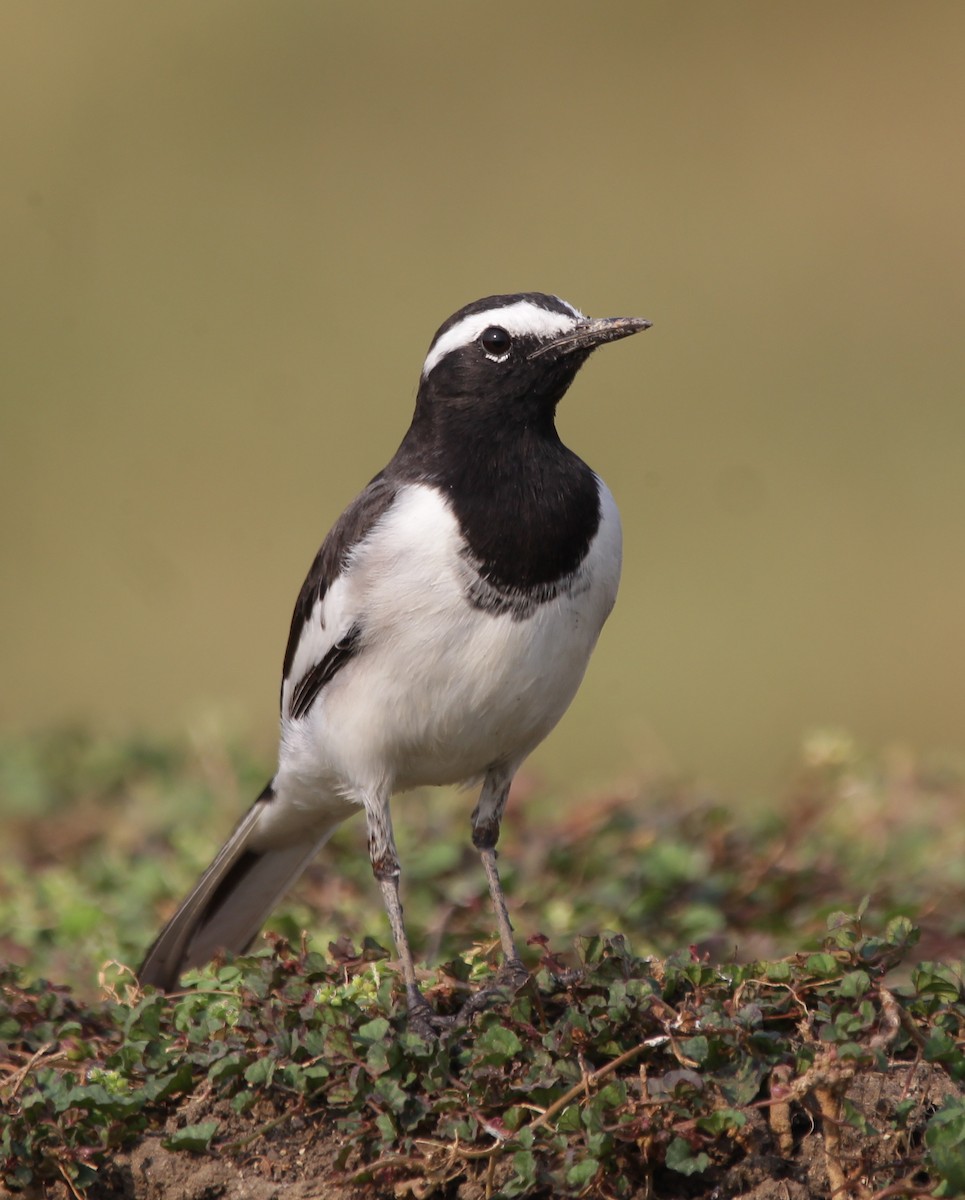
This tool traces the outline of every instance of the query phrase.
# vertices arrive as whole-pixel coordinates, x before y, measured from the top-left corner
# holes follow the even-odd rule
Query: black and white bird
[[[460,309],[439,328],[424,361],[413,420],[393,459],[344,511],[321,546],[297,599],[284,661],[278,770],[148,952],[139,973],[140,982],[170,990],[186,968],[204,963],[219,951],[241,952],[251,944],[269,914],[340,822],[364,810],[372,868],[382,891],[413,1014],[428,1015],[418,988],[399,895],[400,868],[389,811],[392,794],[425,785],[483,784],[471,819],[472,837],[486,870],[506,969],[523,975],[496,866],[496,843],[511,782],[521,763],[557,724],[578,689],[599,633],[615,602],[621,566],[621,527],[617,507],[605,483],[557,436],[555,408],[594,348],[649,328],[641,318],[590,319],[555,295],[525,293],[487,297]]]

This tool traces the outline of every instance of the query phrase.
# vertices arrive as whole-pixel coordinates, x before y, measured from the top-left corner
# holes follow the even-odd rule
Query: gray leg
[[[401,963],[410,1014],[427,1014],[430,1010],[417,984],[412,954],[404,924],[399,884],[401,870],[392,828],[388,799],[379,797],[365,803],[369,850],[373,872],[380,885],[395,947]]]
[[[496,918],[504,960],[504,967],[514,975],[526,974],[514,941],[507,905],[498,874],[496,845],[498,840],[501,820],[508,797],[512,776],[510,772],[493,768],[487,773],[478,802],[472,815],[472,841],[480,853],[487,878]]]

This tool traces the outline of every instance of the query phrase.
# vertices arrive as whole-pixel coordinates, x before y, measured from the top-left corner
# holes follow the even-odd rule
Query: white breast
[[[297,777],[305,788],[322,787],[356,799],[372,790],[471,781],[497,761],[516,765],[548,734],[573,699],[602,626],[615,600],[620,571],[621,537],[619,516],[609,489],[599,480],[602,524],[570,588],[523,621],[481,611],[466,601],[464,546],[455,517],[440,492],[426,485],[409,486],[354,553],[346,571],[324,597],[315,645],[304,652],[318,655],[356,622],[363,629],[362,651],[329,682],[305,718],[283,721],[280,773]]]

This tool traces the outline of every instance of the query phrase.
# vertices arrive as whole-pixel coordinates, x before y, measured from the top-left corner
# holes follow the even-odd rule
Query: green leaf
[[[600,1164],[598,1160],[592,1157],[588,1157],[576,1163],[566,1173],[566,1183],[581,1189],[588,1185],[597,1174],[600,1169]]]
[[[857,998],[865,995],[871,986],[870,976],[863,970],[855,970],[845,974],[839,982],[838,989],[841,996],[849,998]]]
[[[667,1167],[677,1172],[688,1176],[701,1173],[710,1166],[710,1160],[707,1154],[703,1152],[694,1155],[688,1142],[684,1138],[674,1137],[668,1145],[665,1158],[665,1163]]]
[[[245,1090],[237,1093],[231,1098],[231,1106],[233,1111],[238,1114],[242,1114],[250,1110],[257,1103],[258,1097],[254,1091],[250,1090]]]
[[[261,1085],[266,1086],[270,1084],[274,1076],[278,1060],[265,1056],[257,1059],[244,1070],[244,1078],[248,1083],[256,1086]]]
[[[833,955],[825,953],[817,953],[808,956],[806,966],[809,973],[822,979],[832,979],[840,974],[840,967]]]
[[[955,1038],[951,1037],[945,1030],[936,1027],[927,1039],[923,1050],[926,1061],[948,1063],[954,1060],[960,1053]]]
[[[375,1080],[373,1089],[386,1103],[393,1112],[401,1113],[409,1097],[395,1078],[384,1074]]]
[[[958,1196],[965,1192],[965,1103],[960,1098],[949,1101],[930,1118],[926,1129],[925,1138],[930,1166],[941,1176],[942,1182],[935,1194],[944,1197]]]
[[[529,1191],[533,1188],[536,1182],[537,1170],[536,1156],[531,1150],[519,1150],[512,1156],[512,1164],[516,1177],[510,1180],[505,1190],[510,1195],[519,1195]]]
[[[680,1044],[681,1051],[684,1056],[700,1065],[706,1061],[709,1053],[709,1041],[703,1034],[694,1037],[683,1040]]]
[[[241,1051],[225,1056],[217,1060],[209,1069],[208,1076],[213,1083],[243,1075],[249,1064],[249,1056]]]
[[[355,1036],[358,1041],[364,1043],[377,1043],[383,1046],[391,1028],[389,1021],[383,1017],[379,1017],[360,1026],[357,1031]]]
[[[519,1054],[522,1049],[522,1042],[512,1030],[502,1025],[493,1024],[480,1035],[476,1042],[477,1061],[493,1065],[500,1065]]]
[[[720,1108],[707,1116],[698,1118],[696,1122],[698,1129],[713,1136],[717,1136],[726,1131],[743,1127],[747,1119],[744,1113],[731,1108]]]
[[[717,1080],[723,1097],[732,1105],[745,1105],[751,1103],[760,1090],[761,1084],[768,1070],[766,1063],[756,1056],[748,1055],[742,1057],[738,1056],[728,1071],[718,1075]]]
[[[894,946],[914,946],[920,939],[920,930],[907,916],[897,916],[887,923],[885,930],[885,940]]]
[[[395,1123],[392,1118],[388,1113],[380,1113],[377,1117],[375,1123],[384,1144],[389,1145],[393,1143],[397,1135],[397,1129]]]
[[[562,1132],[566,1132],[571,1133],[576,1132],[582,1128],[580,1105],[576,1104],[569,1104],[560,1115],[556,1123],[556,1127]]]
[[[842,1103],[842,1119],[866,1137],[876,1137],[876,1129],[856,1105],[850,1100],[845,1098]]]
[[[918,995],[930,995],[945,1000],[958,1000],[962,990],[962,982],[952,969],[939,963],[922,963],[912,971],[912,982]]]
[[[207,1149],[218,1130],[220,1122],[216,1120],[211,1120],[184,1127],[162,1141],[162,1145],[167,1149],[200,1152]]]

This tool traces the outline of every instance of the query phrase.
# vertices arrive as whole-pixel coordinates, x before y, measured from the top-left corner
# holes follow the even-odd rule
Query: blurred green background
[[[955,2],[759,3],[389,3],[6,0],[0,11],[0,296],[2,300],[0,722],[16,730],[77,718],[105,729],[183,730],[198,721],[226,724],[268,753],[274,741],[278,674],[293,600],[321,537],[345,503],[391,455],[408,422],[422,356],[437,325],[462,303],[495,291],[553,290],[594,315],[647,315],[654,330],[597,356],[560,408],[562,436],[608,480],[624,512],[627,562],[620,600],[572,713],[533,761],[542,775],[571,789],[664,770],[688,772],[749,798],[779,779],[811,726],[842,725],[869,744],[907,741],[925,750],[965,751],[965,469],[965,69],[965,5]]]

